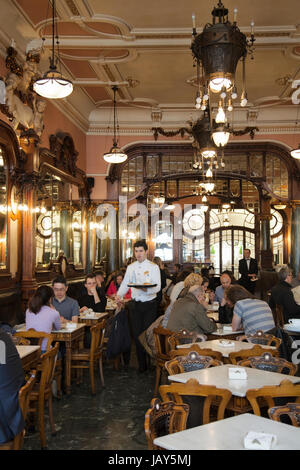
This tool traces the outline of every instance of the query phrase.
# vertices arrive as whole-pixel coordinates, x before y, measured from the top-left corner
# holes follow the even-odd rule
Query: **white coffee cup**
[[[294,326],[300,326],[300,319],[289,319],[289,324],[293,325]]]

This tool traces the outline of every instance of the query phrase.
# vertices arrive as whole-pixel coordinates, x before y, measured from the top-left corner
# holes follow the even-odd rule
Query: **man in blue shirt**
[[[54,308],[59,312],[61,317],[63,321],[69,321],[78,322],[78,316],[80,315],[79,306],[78,302],[71,298],[66,295],[68,288],[66,280],[63,276],[59,276],[52,281],[52,285],[54,293],[53,304]]]

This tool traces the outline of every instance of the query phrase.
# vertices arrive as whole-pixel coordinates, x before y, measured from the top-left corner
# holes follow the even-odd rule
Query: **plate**
[[[300,324],[299,326],[295,326],[291,324],[285,324],[284,327],[285,330],[293,332],[299,332],[300,334]]]
[[[235,343],[233,341],[219,340],[219,342],[220,346],[229,347],[233,347]]]
[[[139,288],[151,288],[157,286],[157,284],[128,284],[128,287]]]

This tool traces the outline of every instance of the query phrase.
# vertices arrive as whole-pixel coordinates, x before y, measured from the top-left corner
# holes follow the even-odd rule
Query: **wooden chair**
[[[281,305],[276,304],[274,309],[272,309],[273,316],[276,328],[277,327],[283,328],[284,327],[284,323],[283,308]]]
[[[266,352],[259,357],[253,357],[238,362],[238,365],[248,367],[254,368],[266,371],[281,373],[294,376],[298,369],[298,366],[284,359],[272,356],[269,352]]]
[[[19,403],[22,414],[25,422],[27,416],[29,404],[29,396],[33,388],[36,381],[36,370],[32,370],[30,377],[24,386],[20,389],[19,394]],[[0,450],[22,450],[23,444],[25,433],[25,428],[11,441],[0,445]]]
[[[184,329],[176,333],[173,333],[168,339],[168,340],[170,347],[171,351],[172,350],[176,349],[178,345],[182,344],[186,344],[200,342],[204,341],[208,338],[206,336],[191,332],[188,332],[188,331]]]
[[[41,356],[40,377],[39,382],[36,383],[29,397],[30,405],[29,411],[34,413],[38,412],[38,423],[42,450],[46,448],[46,440],[44,420],[44,412],[45,402],[48,406],[49,414],[49,419],[51,427],[52,435],[56,435],[53,416],[52,401],[52,384],[57,356],[59,347],[58,341],[53,348]]]
[[[47,344],[46,351],[48,352],[51,348],[51,346],[54,340],[54,336],[50,333],[43,332],[37,331],[33,329],[29,329],[29,330],[18,332],[14,335],[20,338],[20,339],[29,340],[31,344],[39,345],[41,347],[43,340],[47,339]],[[57,397],[61,397],[61,388],[62,368],[62,364],[61,359],[56,359],[56,362],[54,374],[54,378],[57,384]]]
[[[247,341],[256,344],[262,345],[273,346],[277,349],[280,347],[282,341],[281,339],[274,336],[273,335],[264,333],[262,330],[258,330],[255,334],[247,335],[245,337]]]
[[[155,343],[155,351],[156,373],[155,386],[154,393],[154,397],[157,396],[159,386],[162,372],[166,369],[164,369],[165,362],[169,360],[170,358],[169,354],[170,350],[170,345],[168,341],[169,337],[175,332],[173,332],[160,326],[153,330],[153,332]]]
[[[159,391],[163,401],[174,401],[178,404],[183,404],[182,396],[193,396],[204,397],[203,414],[202,424],[208,424],[211,420],[211,404],[216,405],[216,397],[218,401],[217,404],[218,409],[217,414],[217,420],[223,419],[226,407],[231,398],[232,394],[229,390],[218,388],[214,386],[203,385],[199,384],[197,380],[191,379],[184,383],[172,383],[169,385],[164,385],[160,386]],[[191,409],[189,413],[193,413]]]
[[[275,421],[281,422],[281,418],[284,416],[288,416],[290,420],[292,425],[298,427],[300,426],[300,403],[287,403],[286,405],[273,407],[268,410],[268,414],[271,419]]]
[[[292,397],[296,398],[295,402],[300,403],[300,384],[295,384],[288,380],[284,380],[277,386],[266,386],[259,389],[252,389],[248,390],[246,396],[252,407],[253,411],[255,415],[261,416],[261,411],[259,401],[261,399],[263,399],[263,403],[266,402],[269,409],[275,406],[274,398],[279,397]]]
[[[186,404],[177,404],[173,402],[161,402],[158,398],[152,399],[150,407],[146,413],[144,426],[149,450],[160,450],[160,448],[152,443],[155,438],[166,435],[185,430],[187,418],[189,411],[189,406]]]
[[[178,356],[185,356],[189,354],[191,352],[195,352],[199,354],[201,356],[207,356],[221,362],[223,361],[223,357],[221,352],[212,350],[213,349],[205,348],[200,348],[196,343],[187,348],[180,348],[175,350],[171,350],[169,354],[169,355],[171,359]]]
[[[208,356],[203,356],[194,351],[190,351],[188,355],[178,356],[169,361],[165,362],[165,367],[169,375],[174,375],[176,374],[198,370],[215,366],[219,366],[223,365],[223,363]]]
[[[46,351],[48,352],[51,348],[52,343],[54,339],[54,335],[43,332],[37,331],[33,329],[29,329],[29,330],[17,332],[14,335],[14,337],[19,337],[24,338],[29,340],[31,345],[32,344],[38,345],[41,347],[42,343],[44,339],[47,339],[47,344]]]
[[[78,352],[73,352],[71,358],[71,368],[76,370],[89,369],[90,375],[91,388],[92,394],[95,394],[95,385],[94,368],[98,361],[99,367],[100,377],[103,388],[104,386],[103,368],[102,359],[104,346],[105,320],[102,321],[90,328],[91,336],[91,344],[90,349],[83,349]]]
[[[252,349],[243,350],[229,353],[229,359],[232,364],[236,364],[240,361],[252,357],[256,357],[260,356],[266,352],[267,352],[273,356],[278,357],[279,357],[279,353],[278,350],[274,349],[268,349],[267,351],[259,345],[255,345]]]

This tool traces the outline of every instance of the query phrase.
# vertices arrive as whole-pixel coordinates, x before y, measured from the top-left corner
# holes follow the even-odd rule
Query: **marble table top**
[[[273,450],[300,450],[300,428],[270,420],[262,417],[246,413],[186,430],[181,432],[175,433],[154,439],[154,444],[168,450],[244,450],[244,437],[250,431],[262,432],[266,433],[273,434],[278,438]]]
[[[247,379],[229,379],[228,374],[228,368],[240,368],[240,366],[228,364],[221,366],[211,367],[206,369],[198,370],[169,376],[168,379],[173,382],[185,383],[190,379],[196,379],[200,384],[216,386],[218,388],[224,388],[231,391],[232,395],[240,397],[245,397],[248,390],[251,389],[255,389],[270,385],[272,386],[280,384],[282,380],[289,380],[294,383],[300,381],[298,377],[261,370],[247,367],[243,367],[247,373]]]
[[[16,345],[16,348],[21,359],[22,359],[32,353],[40,349],[40,346],[34,345]]]
[[[243,350],[251,349],[256,345],[252,343],[233,340],[225,340],[215,339],[217,340],[212,340],[201,342],[194,343],[190,344],[184,344],[176,346],[178,349],[185,348],[189,348],[196,344],[197,344],[199,348],[204,349],[208,348],[222,353],[223,357],[229,357],[230,352],[237,352]],[[277,349],[273,346],[269,346],[259,345],[266,350],[271,349]],[[222,344],[222,340],[226,344]]]

